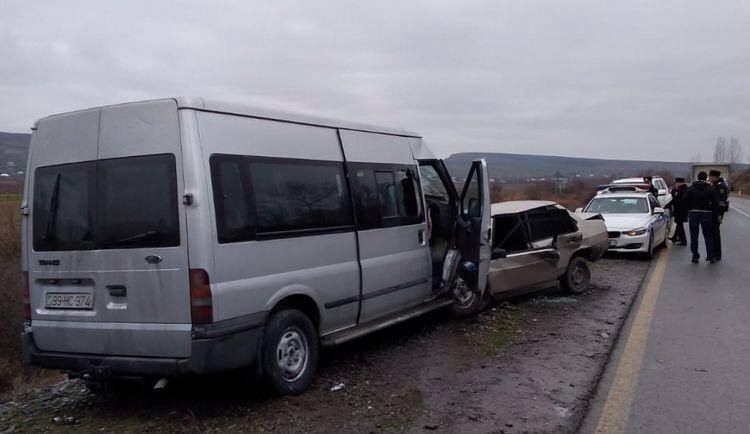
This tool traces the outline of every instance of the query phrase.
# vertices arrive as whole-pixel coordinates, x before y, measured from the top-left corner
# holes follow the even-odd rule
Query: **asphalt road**
[[[702,260],[700,264],[692,264],[688,247],[674,246],[663,250],[651,269],[603,376],[589,412],[582,425],[581,432],[627,433],[723,433],[750,432],[750,199],[731,198],[732,207],[722,226],[723,261],[712,265]],[[700,254],[705,258],[703,247]]]

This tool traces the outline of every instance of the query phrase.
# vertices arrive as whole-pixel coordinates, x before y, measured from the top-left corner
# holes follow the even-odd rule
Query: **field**
[[[0,318],[0,392],[10,388],[14,383],[22,378],[23,370],[20,353],[20,332],[22,325],[22,280],[20,270],[20,215],[19,211],[20,201],[20,194],[1,194],[0,199],[0,311],[4,313]]]
[[[745,171],[733,174],[730,180],[730,186],[734,189],[735,193],[740,194],[746,196],[750,195],[750,169]]]

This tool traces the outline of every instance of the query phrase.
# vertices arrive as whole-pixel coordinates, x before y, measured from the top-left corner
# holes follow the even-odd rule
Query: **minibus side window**
[[[210,157],[211,174],[219,242],[224,243],[323,233],[333,231],[351,230],[353,226],[352,208],[342,162],[256,157],[217,154]]]
[[[378,188],[381,216],[383,218],[399,217],[399,212],[397,211],[396,188],[393,172],[389,171],[374,171]]]
[[[252,216],[250,191],[246,165],[241,157],[227,156],[216,156],[210,158],[211,173],[217,222],[217,229],[219,242],[223,243],[253,240],[255,226]]]
[[[250,174],[257,218],[256,227],[257,234],[352,226],[351,206],[342,164],[331,162],[311,162],[269,161],[257,160],[250,163]]]
[[[349,168],[352,175],[352,185],[358,228],[362,230],[377,228],[416,224],[424,222],[424,215],[419,181],[415,167],[410,166],[369,163],[350,163]]]

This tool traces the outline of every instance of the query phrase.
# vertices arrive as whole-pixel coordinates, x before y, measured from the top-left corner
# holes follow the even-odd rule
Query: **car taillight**
[[[28,272],[23,272],[23,280],[24,284],[23,289],[23,294],[22,292],[24,306],[23,307],[23,317],[25,321],[30,321],[31,319],[30,294],[28,278]]]
[[[189,269],[191,312],[192,324],[207,324],[213,322],[212,296],[211,292],[209,276],[206,270],[202,269]]]

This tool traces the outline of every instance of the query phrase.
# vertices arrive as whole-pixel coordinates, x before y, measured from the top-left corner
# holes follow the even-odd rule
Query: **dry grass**
[[[39,369],[24,367],[22,361],[20,335],[23,325],[23,304],[22,293],[23,281],[21,272],[20,257],[21,242],[20,237],[20,211],[21,193],[6,193],[0,194],[0,395],[18,385],[29,381],[38,379],[43,372]]]
[[[12,386],[23,371],[20,352],[20,333],[22,325],[22,279],[20,269],[20,195],[4,194],[0,196],[0,313],[0,371],[0,392]]]
[[[555,194],[555,186],[553,182],[539,182],[520,184],[501,185],[497,184],[492,186],[491,193],[491,202],[494,203],[507,201],[524,200],[548,200],[553,201],[572,211],[579,207],[583,207],[596,193],[596,185],[606,183],[610,180],[604,179],[596,179],[594,180],[576,180],[567,185],[562,195]]]
[[[730,181],[730,185],[734,190],[735,193],[740,194],[740,191],[743,196],[750,196],[750,170],[745,170],[747,171],[738,172],[732,175]]]

